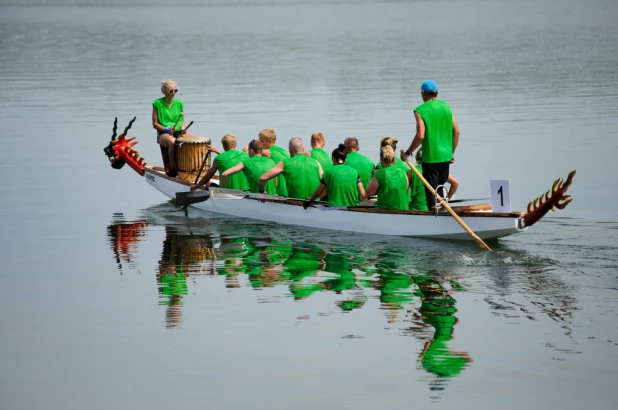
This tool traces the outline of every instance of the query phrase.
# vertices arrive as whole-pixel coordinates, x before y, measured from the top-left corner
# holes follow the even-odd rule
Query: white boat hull
[[[468,240],[473,240],[457,221],[448,214],[435,215],[427,213],[378,213],[349,210],[332,210],[326,211],[311,207],[306,210],[301,206],[269,201],[263,203],[251,198],[233,199],[211,198],[206,201],[190,205],[196,208],[231,216],[248,218],[284,224],[306,226],[314,228],[385,235]],[[525,231],[520,214],[493,214],[489,212],[466,212],[461,218],[476,235],[483,239],[497,238]],[[174,199],[176,192],[189,192],[189,185],[176,179],[169,178],[162,173],[145,167],[145,180],[167,197]]]

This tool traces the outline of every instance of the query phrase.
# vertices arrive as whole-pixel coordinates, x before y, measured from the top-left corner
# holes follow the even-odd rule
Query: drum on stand
[[[201,168],[201,173],[200,177],[206,174],[210,166],[211,161],[209,148],[211,142],[209,138],[194,136],[183,136],[176,139],[175,145],[176,167],[178,174],[178,178],[192,183],[196,183],[196,179]]]

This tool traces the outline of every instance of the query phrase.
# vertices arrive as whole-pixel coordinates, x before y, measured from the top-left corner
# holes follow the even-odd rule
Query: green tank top
[[[219,175],[242,162],[248,158],[248,154],[241,151],[233,150],[228,150],[216,156],[214,160],[217,164]],[[249,190],[249,184],[243,172],[240,172],[228,177],[227,184],[224,188],[244,190]]]
[[[427,204],[426,200],[425,189],[424,185],[420,178],[412,170],[411,175],[411,198],[409,206],[409,210],[428,210]],[[418,164],[415,168],[422,174],[422,164]]]
[[[274,145],[269,148],[271,155],[271,159],[277,164],[282,161],[286,159],[290,158],[289,152],[280,147]],[[286,197],[288,196],[288,192],[286,180],[284,175],[280,174],[279,176],[274,179],[278,195]]]
[[[166,102],[164,97],[154,100],[153,105],[157,111],[157,115],[159,124],[172,127],[176,124],[176,129],[176,130],[180,130],[183,122],[183,119],[178,120],[180,114],[184,112],[184,105],[182,101],[175,98],[172,101],[172,105],[168,106]]]
[[[324,171],[322,179],[326,187],[329,205],[336,206],[359,206],[359,194],[357,185],[359,176],[358,172],[353,168],[345,164],[338,164]]]
[[[374,163],[370,159],[363,155],[356,152],[352,152],[347,155],[345,164],[355,169],[359,174],[362,181],[363,187],[366,189],[372,177],[374,169]]]
[[[249,158],[248,158],[243,161],[244,169],[243,171],[249,183],[249,191],[255,193],[259,192],[259,180],[262,175],[272,169],[276,165],[272,159],[261,156],[254,156]],[[276,189],[273,178],[265,184],[265,192],[269,195],[276,195]]]
[[[382,209],[401,210],[408,210],[409,202],[407,175],[398,167],[392,165],[376,171],[375,177],[379,184],[377,196],[376,208]]]
[[[311,157],[319,162],[324,172],[333,166],[333,164],[331,156],[326,153],[322,148],[315,148],[310,151]]]
[[[453,156],[453,125],[452,112],[448,104],[439,100],[430,100],[416,107],[415,111],[419,114],[425,125],[425,136],[422,142],[422,162],[427,163],[436,163],[447,162],[451,160]]]
[[[306,199],[310,198],[320,184],[319,171],[318,163],[314,159],[302,154],[298,154],[290,158],[283,161],[284,169],[283,174],[287,183],[288,197],[299,199]]]

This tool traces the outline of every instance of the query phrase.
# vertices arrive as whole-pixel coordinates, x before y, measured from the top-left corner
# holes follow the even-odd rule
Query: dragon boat
[[[320,204],[303,209],[303,200],[257,194],[217,187],[218,181],[213,179],[210,189],[197,191],[191,194],[199,198],[191,206],[200,209],[230,216],[299,226],[361,233],[442,239],[471,240],[470,236],[450,214],[427,211],[402,211],[378,209],[364,202],[362,206],[348,207],[332,207]],[[553,184],[552,188],[529,203],[525,212],[494,212],[491,204],[455,206],[450,207],[457,215],[478,237],[487,240],[524,232],[551,211],[564,208],[573,200],[566,191],[571,184],[576,171],[572,170],[565,180],[559,178]],[[121,169],[126,163],[149,184],[170,199],[186,197],[191,185],[203,174],[205,164],[209,164],[209,150],[203,158],[193,162],[202,164],[183,174],[181,178],[168,176],[163,167],[149,166],[133,147],[137,144],[135,137],[127,138],[127,133],[135,119],[134,117],[121,135],[116,136],[117,118],[114,124],[111,140],[104,150],[113,169]]]

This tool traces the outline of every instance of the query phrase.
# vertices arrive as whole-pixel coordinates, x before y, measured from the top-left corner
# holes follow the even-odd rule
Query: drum
[[[179,179],[194,183],[203,163],[203,168],[200,177],[206,174],[210,166],[211,159],[209,153],[210,139],[196,136],[183,136],[176,139],[175,145],[176,167]]]

